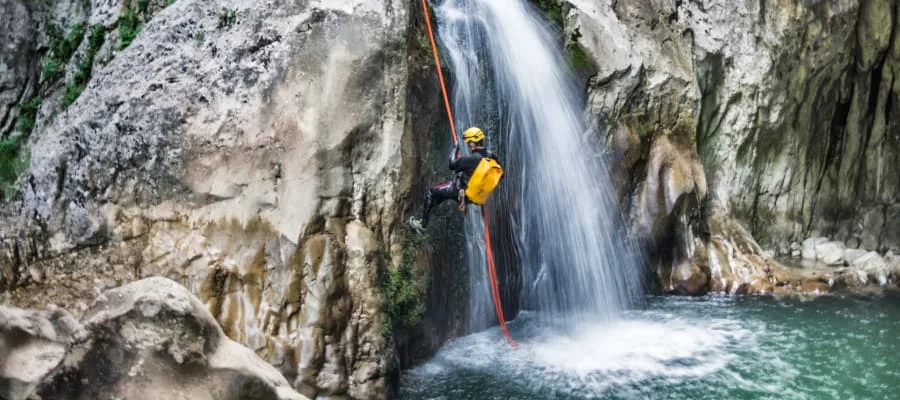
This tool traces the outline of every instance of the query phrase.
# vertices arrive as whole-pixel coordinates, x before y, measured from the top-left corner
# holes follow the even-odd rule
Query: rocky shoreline
[[[229,339],[205,306],[185,288],[166,278],[155,277],[136,281],[101,293],[78,321],[66,310],[52,306],[40,311],[0,306],[0,398],[11,400],[42,399],[106,399],[110,398],[149,399],[188,398],[194,399],[301,400],[308,399],[296,392],[278,370],[247,348]]]

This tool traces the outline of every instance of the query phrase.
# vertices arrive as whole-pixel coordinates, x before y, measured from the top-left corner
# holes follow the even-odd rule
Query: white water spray
[[[639,255],[618,227],[615,192],[599,154],[602,149],[592,149],[583,138],[590,133],[582,118],[583,104],[554,32],[526,0],[446,0],[435,9],[445,61],[451,72],[454,111],[457,127],[481,126],[488,135],[488,146],[497,152],[506,171],[506,178],[491,200],[490,211],[501,215],[508,224],[515,257],[522,270],[522,306],[550,316],[578,314],[593,319],[609,318],[626,307],[641,293]],[[470,331],[481,330],[496,321],[487,283],[483,239],[473,239],[469,245],[470,295]],[[468,211],[467,237],[479,238],[483,228],[477,210]]]

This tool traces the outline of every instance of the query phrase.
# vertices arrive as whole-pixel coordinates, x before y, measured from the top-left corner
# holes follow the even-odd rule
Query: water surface
[[[900,294],[890,293],[882,296],[830,296],[804,300],[761,297],[731,297],[709,296],[701,298],[651,297],[644,309],[626,312],[620,320],[583,324],[589,327],[573,331],[569,322],[550,323],[533,313],[524,313],[509,325],[522,347],[510,351],[497,328],[458,339],[442,349],[433,359],[404,374],[401,390],[401,399],[627,399],[636,398],[671,399],[897,399],[900,380]]]

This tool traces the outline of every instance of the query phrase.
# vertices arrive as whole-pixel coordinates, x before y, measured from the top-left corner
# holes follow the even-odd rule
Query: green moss
[[[41,81],[48,83],[53,82],[61,76],[65,66],[77,49],[83,39],[85,31],[85,24],[81,23],[76,25],[64,35],[59,27],[52,23],[47,23],[47,35],[50,39],[50,49],[43,59]]]
[[[650,120],[645,111],[641,109],[621,116],[620,119],[641,138],[650,137],[653,133],[653,125]]]
[[[66,93],[63,100],[64,107],[67,107],[73,103],[85,89],[92,72],[93,63],[97,53],[102,46],[105,39],[106,30],[103,26],[99,25],[92,28],[88,48],[83,57],[79,62],[70,82],[66,84]]]
[[[61,71],[61,66],[59,65],[59,61],[52,57],[44,57],[42,64],[42,71],[41,76],[42,81],[47,82],[55,80],[58,76]]]
[[[425,276],[418,271],[415,263],[417,254],[421,248],[427,241],[427,236],[408,230],[405,236],[403,247],[402,260],[400,265],[394,265],[388,260],[386,272],[382,277],[381,288],[385,301],[383,311],[383,332],[387,337],[397,330],[407,330],[413,328],[421,322],[425,310],[422,295],[427,283]]]
[[[584,71],[595,72],[596,67],[584,48],[579,44],[579,40],[582,36],[579,29],[575,28],[570,35],[565,50],[568,63],[570,67],[573,71]]]
[[[566,46],[568,62],[571,69],[582,70],[591,69],[593,66],[592,62],[590,58],[582,47],[576,43],[573,43]]]
[[[127,2],[124,11],[119,18],[117,23],[119,35],[119,49],[123,49],[131,44],[133,40],[137,37],[142,27],[138,13],[139,9],[130,2]]]
[[[562,2],[555,0],[530,0],[538,9],[542,11],[546,20],[554,24],[558,27],[562,27],[565,13]]]
[[[18,119],[17,128],[22,134],[26,136],[31,133],[35,125],[36,121],[37,112],[40,106],[41,102],[39,99],[35,98],[18,105],[19,114]]]
[[[220,12],[218,19],[217,25],[217,29],[226,29],[232,27],[236,22],[236,10],[234,9],[223,8]]]
[[[30,155],[27,151],[23,149],[21,136],[14,136],[0,142],[0,199],[8,199],[14,196],[18,189],[16,182],[19,176],[27,167],[30,161]]]

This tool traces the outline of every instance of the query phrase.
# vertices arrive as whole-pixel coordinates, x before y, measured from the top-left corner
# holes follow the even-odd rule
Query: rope
[[[512,338],[508,330],[503,313],[496,270],[491,246],[487,214],[485,208],[481,207],[485,235],[486,255],[490,286],[497,317],[505,338],[511,347],[516,348],[518,345]],[[428,9],[427,0],[422,0],[422,4],[426,23],[432,48],[444,102],[451,129],[454,145],[458,147],[458,140],[453,117],[442,72],[437,46],[434,37]]]
[[[427,27],[435,61],[437,71],[444,101],[452,134],[452,138],[455,146],[459,145],[453,117],[443,77],[438,51],[434,37],[427,4],[427,0],[422,0],[422,3]]]

